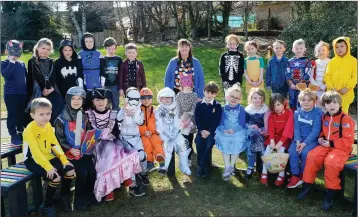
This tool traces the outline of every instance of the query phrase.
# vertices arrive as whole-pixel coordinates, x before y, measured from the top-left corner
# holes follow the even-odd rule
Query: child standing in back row
[[[225,38],[226,43],[227,51],[221,55],[219,63],[219,75],[220,75],[222,79],[222,84],[225,92],[229,87],[230,87],[235,84],[242,85],[242,77],[244,73],[244,55],[238,50],[239,42],[240,44],[239,38],[237,35],[231,34]]]
[[[335,56],[329,63],[327,67],[326,72],[324,79],[327,89],[333,91],[337,91],[341,95],[342,99],[342,111],[348,114],[350,104],[354,101],[354,88],[357,83],[357,59],[350,54],[351,50],[350,39],[347,37],[339,37],[333,41],[333,47]]]
[[[25,64],[21,61],[19,59],[22,53],[22,44],[16,40],[11,40],[6,44],[6,49],[8,54],[8,58],[1,62],[1,73],[4,78],[5,82],[4,89],[4,99],[8,114],[7,120],[6,122],[8,131],[11,137],[11,143],[15,145],[20,145],[22,142],[22,134],[24,127],[23,119],[24,117],[24,112],[27,100],[26,78],[27,72]]]
[[[275,54],[268,62],[268,64],[266,70],[266,87],[268,90],[271,89],[273,94],[274,93],[279,93],[286,98],[287,96],[288,89],[288,85],[285,78],[286,78],[286,72],[288,65],[288,58],[284,55],[287,46],[285,42],[280,40],[276,40],[273,44],[273,50]]]
[[[292,50],[296,57],[291,58],[288,62],[289,62],[286,74],[286,79],[289,86],[289,103],[290,107],[294,112],[300,106],[298,100],[298,95],[300,92],[298,88],[297,89],[297,84],[302,84],[307,87],[308,86],[311,70],[311,63],[308,58],[304,56],[306,51],[305,42],[301,39],[297,39],[299,40],[294,41]]]
[[[96,50],[96,45],[94,35],[90,33],[85,33],[82,38],[81,42],[82,50],[78,53],[80,61],[80,68],[84,76],[84,83],[86,90],[90,91],[96,88],[104,87],[104,71],[102,55],[100,51]]]
[[[120,104],[119,97],[119,82],[121,82],[119,79],[119,73],[120,67],[122,63],[122,59],[121,57],[116,55],[117,43],[114,38],[110,37],[105,39],[104,44],[105,49],[107,54],[105,55],[103,59],[104,71],[104,78],[105,80],[104,85],[106,89],[110,89],[112,91],[113,95],[113,100],[112,109],[117,110],[119,110],[119,102]]]
[[[120,93],[121,96],[124,96],[126,91],[129,87],[134,87],[138,89],[139,92],[143,87],[146,87],[146,80],[144,68],[143,63],[137,59],[138,49],[136,45],[132,43],[130,43],[125,46],[125,53],[127,57],[124,61],[120,68],[120,73],[119,77],[120,81],[119,85]]]
[[[317,104],[320,108],[321,106],[321,97],[326,90],[326,87],[324,83],[324,77],[326,72],[326,68],[331,59],[328,58],[329,54],[329,44],[325,42],[321,41],[315,46],[315,56],[319,59],[312,61],[312,71],[310,79],[310,83],[319,87],[319,89],[317,92],[318,100]]]
[[[246,81],[246,93],[250,93],[251,88],[253,87],[257,87],[262,89],[264,88],[263,71],[264,66],[264,62],[263,58],[257,55],[258,50],[258,46],[256,42],[254,41],[249,41],[245,43],[245,50],[247,53],[247,58],[245,58],[245,63],[244,68],[245,72],[244,74]]]

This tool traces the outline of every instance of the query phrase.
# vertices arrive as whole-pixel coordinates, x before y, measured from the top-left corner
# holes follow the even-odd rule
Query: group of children
[[[96,48],[93,35],[85,33],[83,37],[81,51],[77,55],[70,40],[66,39],[61,42],[59,59],[53,62],[49,57],[53,47],[49,39],[40,39],[34,49],[34,57],[29,60],[28,68],[19,60],[22,44],[12,39],[7,46],[9,58],[2,62],[2,73],[5,79],[5,102],[8,109],[8,127],[13,144],[23,144],[24,162],[28,169],[49,181],[45,201],[40,210],[44,216],[55,216],[54,195],[62,176],[61,193],[65,211],[85,210],[87,206],[99,203],[104,196],[106,201],[114,200],[113,191],[123,185],[129,188],[129,193],[139,197],[145,194],[141,186],[150,184],[148,173],[156,170],[155,161],[159,163],[158,173],[165,176],[175,151],[179,156],[179,169],[183,174],[191,175],[191,156],[193,152],[193,139],[196,131],[197,168],[195,174],[199,177],[206,177],[210,175],[212,149],[215,144],[222,153],[225,166],[222,176],[223,180],[229,180],[233,174],[235,165],[240,153],[245,152],[248,158],[248,168],[245,174],[247,181],[253,176],[256,155],[267,155],[273,151],[290,153],[290,177],[287,188],[295,188],[303,183],[303,189],[297,198],[304,199],[311,190],[317,171],[325,164],[325,177],[328,191],[323,204],[325,211],[331,207],[333,194],[340,189],[339,174],[352,149],[354,133],[354,122],[348,115],[348,108],[354,97],[353,89],[356,84],[356,59],[350,55],[349,38],[339,38],[333,42],[336,55],[330,62],[328,58],[329,45],[321,42],[315,47],[318,60],[312,61],[304,56],[305,49],[304,40],[296,40],[293,45],[294,58],[288,60],[284,55],[286,44],[278,39],[273,45],[274,57],[269,60],[266,70],[266,87],[272,90],[269,106],[265,104],[264,82],[263,78],[264,60],[257,55],[258,47],[256,42],[250,41],[245,44],[247,59],[238,50],[238,37],[230,34],[226,39],[228,51],[220,57],[219,70],[225,92],[226,105],[222,107],[215,99],[220,87],[212,80],[205,85],[202,99],[193,90],[194,74],[180,73],[179,91],[166,87],[158,92],[157,99],[159,106],[155,109],[152,104],[153,92],[147,88],[143,64],[136,59],[137,49],[134,44],[128,44],[125,48],[127,59],[123,61],[115,53],[117,45],[113,38],[106,39],[104,43],[107,53],[104,58]],[[33,121],[29,122],[24,132],[20,110],[26,108]],[[243,75],[245,79],[248,104],[245,109],[240,103],[243,95],[241,88]],[[275,185],[280,186],[284,184],[287,175],[283,171],[278,174]],[[70,199],[70,185],[76,176],[74,205]],[[267,184],[268,169],[263,166],[260,180],[262,184]],[[125,97],[124,106],[119,110],[119,96]]]

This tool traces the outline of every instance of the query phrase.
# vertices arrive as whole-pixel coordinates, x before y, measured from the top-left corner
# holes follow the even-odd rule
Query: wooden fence
[[[102,48],[104,40],[108,37],[112,37],[116,40],[118,45],[123,45],[124,41],[123,33],[122,31],[114,30],[105,30],[102,32],[97,32],[93,33],[96,45],[96,48]],[[71,36],[73,40],[74,44],[77,48],[81,48],[81,44],[80,40],[76,34],[75,34]]]

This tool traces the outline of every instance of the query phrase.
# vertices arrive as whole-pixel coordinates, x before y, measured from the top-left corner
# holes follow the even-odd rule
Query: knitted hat
[[[180,85],[183,87],[193,87],[193,83],[192,76],[191,74],[187,74],[183,75],[184,74],[180,75]]]

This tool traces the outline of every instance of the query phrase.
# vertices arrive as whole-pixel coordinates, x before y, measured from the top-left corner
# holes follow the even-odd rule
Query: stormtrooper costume
[[[157,99],[160,104],[158,108],[155,111],[156,125],[156,129],[164,143],[165,159],[165,165],[161,169],[167,170],[169,166],[172,156],[173,151],[174,149],[179,156],[179,167],[182,173],[188,175],[192,175],[188,163],[188,156],[191,150],[189,146],[188,140],[184,138],[180,131],[180,121],[178,116],[178,112],[176,106],[175,94],[173,90],[167,87],[158,92]],[[173,99],[171,105],[166,105],[160,102],[160,97],[172,97]]]
[[[117,119],[121,125],[121,138],[124,142],[124,146],[128,149],[136,149],[139,155],[140,163],[142,170],[141,174],[146,174],[147,170],[146,154],[144,151],[143,145],[140,134],[139,130],[139,126],[144,124],[144,115],[141,109],[140,94],[136,88],[132,87],[127,89],[125,99],[125,104],[124,108],[119,111],[117,115]]]

